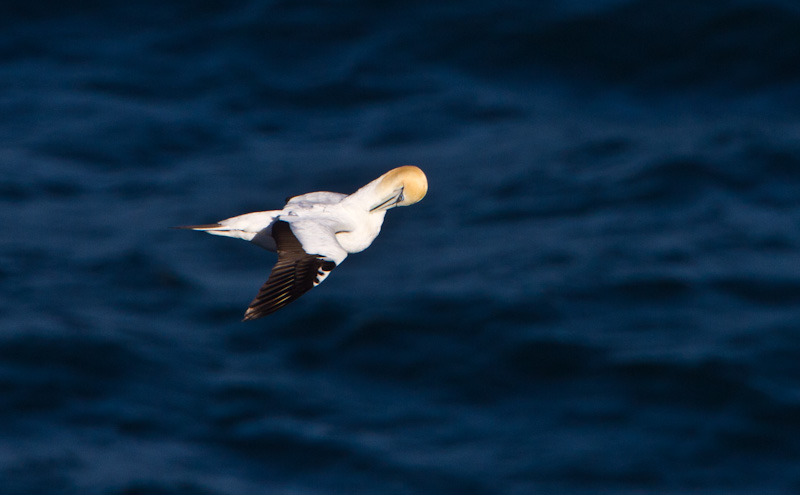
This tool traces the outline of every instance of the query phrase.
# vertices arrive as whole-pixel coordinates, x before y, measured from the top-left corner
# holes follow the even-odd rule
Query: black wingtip
[[[260,318],[266,314],[257,314],[256,312],[252,311],[248,308],[242,320],[240,321],[244,322],[251,321]]]

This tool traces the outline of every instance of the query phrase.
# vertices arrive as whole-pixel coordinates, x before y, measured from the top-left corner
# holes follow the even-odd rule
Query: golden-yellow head
[[[414,204],[418,202],[425,197],[428,187],[427,178],[421,169],[415,166],[408,165],[396,168],[388,172],[379,178],[379,182],[376,191],[379,197],[380,201],[373,207],[371,211],[391,208],[397,206],[406,206]]]

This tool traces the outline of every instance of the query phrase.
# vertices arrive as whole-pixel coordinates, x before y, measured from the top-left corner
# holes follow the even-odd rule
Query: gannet
[[[427,178],[420,168],[408,165],[393,169],[349,195],[327,191],[313,192],[288,198],[283,209],[248,213],[211,224],[176,227],[206,232],[210,234],[243,239],[278,254],[278,259],[267,280],[245,312],[243,321],[258,319],[282,308],[322,282],[350,253],[360,252],[369,247],[379,233],[387,210],[395,207],[412,205],[423,199],[427,192]]]

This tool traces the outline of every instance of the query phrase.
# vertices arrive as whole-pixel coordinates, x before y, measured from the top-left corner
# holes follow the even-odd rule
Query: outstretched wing
[[[244,321],[260,318],[280,309],[301,296],[322,281],[335,266],[342,261],[347,254],[336,241],[334,232],[322,232],[322,239],[328,238],[336,246],[331,245],[332,253],[307,253],[293,231],[291,226],[287,221],[277,220],[272,227],[272,236],[277,244],[278,259],[268,279],[248,308],[244,316]],[[309,230],[314,231],[313,227],[298,225],[298,231],[305,232],[301,237],[308,236]]]

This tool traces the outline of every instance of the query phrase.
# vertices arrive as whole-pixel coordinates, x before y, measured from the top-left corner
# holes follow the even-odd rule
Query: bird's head
[[[378,179],[375,193],[377,201],[369,211],[376,211],[387,210],[396,206],[407,206],[417,203],[425,197],[428,188],[427,179],[422,170],[415,166],[408,165],[396,168],[386,173]]]

